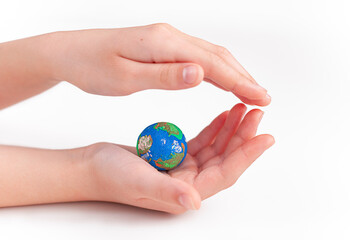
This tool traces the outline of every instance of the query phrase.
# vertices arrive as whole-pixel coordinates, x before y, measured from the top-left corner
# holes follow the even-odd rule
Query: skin
[[[190,88],[196,86],[203,80],[207,81],[227,91],[231,91],[245,103],[253,105],[265,106],[269,104],[271,100],[265,89],[259,86],[256,82],[225,48],[185,34],[167,24],[153,24],[147,26],[113,29],[86,30],[63,32],[56,32],[0,44],[0,77],[1,81],[0,96],[0,108],[4,108],[22,100],[35,95],[49,88],[62,81],[66,81],[89,93],[112,96],[121,96],[147,89],[163,89],[174,90]],[[190,83],[186,83],[183,78],[183,69],[188,66],[192,66],[195,70],[189,74]]]
[[[245,115],[246,109],[245,104],[238,104],[228,111],[221,114],[195,138],[188,142],[188,153],[185,160],[178,168],[165,172],[159,172],[136,155],[135,147],[125,146],[108,143],[99,143],[75,149],[53,150],[6,146],[0,146],[0,193],[0,207],[72,201],[110,201],[177,214],[193,209],[199,209],[201,201],[233,185],[244,171],[266,150],[275,143],[273,137],[267,134],[255,136],[257,128],[262,116],[262,110],[254,109]],[[46,90],[62,81],[67,81],[85,91],[94,94],[113,96],[121,96],[147,89],[168,89],[174,90],[194,87],[204,80],[227,91],[231,91],[245,103],[266,106],[271,100],[264,88],[260,87],[228,51],[224,48],[185,34],[167,24],[154,24],[140,27],[62,32],[57,32],[0,44],[0,108],[4,108]]]

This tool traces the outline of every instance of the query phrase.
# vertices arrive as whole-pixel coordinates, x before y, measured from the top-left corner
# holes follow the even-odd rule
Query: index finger
[[[213,52],[198,46],[193,43],[186,41],[186,44],[182,44],[181,51],[176,51],[177,59],[184,61],[193,62],[201,65],[204,70],[205,79],[206,77],[216,84],[227,90],[232,92],[236,95],[239,95],[244,102],[245,99],[250,100],[247,104],[251,104],[253,100],[253,102],[258,102],[255,100],[263,100],[268,98],[267,90],[252,81],[244,74],[233,66],[227,63],[224,59],[225,52],[221,53],[215,53]]]

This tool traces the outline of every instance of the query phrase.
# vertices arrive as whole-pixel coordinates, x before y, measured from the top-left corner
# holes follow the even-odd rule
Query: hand
[[[263,135],[255,136],[257,128],[263,113],[257,109],[252,110],[244,116],[246,108],[243,104],[238,104],[229,111],[221,114],[195,138],[188,142],[188,153],[185,160],[178,168],[165,172],[158,171],[136,155],[135,147],[119,146],[107,143],[101,143],[89,146],[85,151],[85,156],[91,163],[96,184],[94,200],[111,201],[178,214],[190,209],[199,209],[201,201],[234,184],[243,172],[266,150],[273,145],[275,139],[270,135]]]
[[[244,102],[248,104],[264,106],[269,104],[271,100],[265,89],[259,86],[256,82],[236,60],[227,49],[210,43],[201,39],[193,37],[181,32],[168,24],[154,24],[145,26],[114,29],[89,30],[51,33],[46,36],[48,40],[45,47],[49,52],[48,56],[52,71],[52,77],[58,81],[67,81],[87,92],[95,94],[116,96],[129,94],[146,89],[168,89],[172,90],[189,88],[198,85],[203,79],[227,91],[231,91]]]

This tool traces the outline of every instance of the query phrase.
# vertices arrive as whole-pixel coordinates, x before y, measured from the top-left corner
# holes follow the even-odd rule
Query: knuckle
[[[95,143],[88,146],[84,148],[83,154],[83,158],[90,159],[96,158],[97,155],[98,157],[100,153],[105,149],[109,147],[110,147],[110,143],[104,142],[98,142],[100,143]]]
[[[231,55],[231,52],[230,54],[229,50],[222,46],[216,45],[216,51],[215,49],[216,54],[220,57],[225,58]]]
[[[161,36],[168,36],[172,35],[172,31],[173,27],[170,25],[166,23],[155,23],[157,24],[152,24],[149,29],[152,35]]]
[[[213,62],[217,64],[218,63],[224,63],[224,61],[220,54],[219,54],[216,52],[210,52],[210,58],[212,61]]]
[[[171,30],[173,28],[170,24],[166,23],[156,23],[155,25],[161,28],[166,28],[164,29]]]
[[[163,57],[157,56],[157,53],[153,53],[156,55],[152,58],[154,59],[158,59],[158,61],[164,61],[163,58],[167,59],[172,58],[172,54],[168,54],[174,52],[178,46],[179,36],[173,27],[168,24],[164,23],[158,23],[150,25],[149,24],[147,31],[147,36],[151,39],[152,43],[152,46],[159,48],[159,46],[162,46],[160,50],[159,51],[167,54],[166,57]]]
[[[221,57],[216,53],[212,52],[208,52],[208,58],[210,63],[207,71],[210,73],[213,73],[217,67],[217,66],[221,66],[225,64],[226,64],[223,58]]]
[[[235,93],[238,91],[239,87],[238,88],[240,81],[241,83],[243,79],[242,78],[242,74],[241,74],[237,72],[232,72],[232,75],[235,80],[236,81],[232,81],[228,87],[229,90]]]

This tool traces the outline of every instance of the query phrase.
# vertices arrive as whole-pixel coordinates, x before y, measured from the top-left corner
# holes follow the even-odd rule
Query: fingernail
[[[194,210],[196,209],[192,200],[190,197],[184,194],[183,194],[179,196],[178,200],[181,205],[185,208],[189,210]]]
[[[266,97],[270,99],[271,99],[271,96],[268,94],[266,94]]]
[[[198,71],[196,66],[192,65],[188,65],[190,66],[186,66],[183,70],[183,79],[185,83],[190,85],[196,82],[197,78]]]

